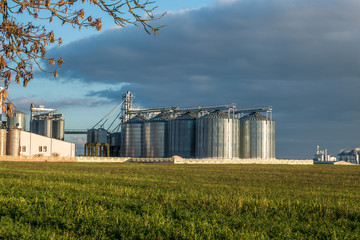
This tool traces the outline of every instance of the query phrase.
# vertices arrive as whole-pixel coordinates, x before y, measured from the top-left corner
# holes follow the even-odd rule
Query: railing
[[[65,134],[87,134],[88,129],[66,129],[65,132]]]

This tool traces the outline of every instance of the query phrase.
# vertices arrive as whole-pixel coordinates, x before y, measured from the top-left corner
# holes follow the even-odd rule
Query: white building
[[[25,156],[50,156],[71,157],[75,157],[75,144],[73,143],[63,141],[53,138],[46,137],[41,135],[24,131],[21,131],[20,136],[20,155]]]
[[[317,150],[313,160],[316,161],[336,161],[336,157],[332,157],[329,153],[328,155],[327,149],[320,149],[319,145],[318,147],[317,145]]]

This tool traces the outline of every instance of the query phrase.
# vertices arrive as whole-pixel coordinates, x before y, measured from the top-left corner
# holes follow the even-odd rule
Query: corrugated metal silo
[[[109,140],[110,150],[110,156],[113,157],[119,157],[121,153],[120,154],[121,142],[121,132],[113,132],[115,133],[111,133],[109,137],[110,141]]]
[[[219,110],[216,110],[196,120],[196,152],[195,154],[197,158],[239,158],[239,131],[239,120],[228,116],[229,115]]]
[[[33,120],[31,121],[30,122],[30,129],[32,133],[36,133],[36,135],[39,131],[39,121],[37,120]]]
[[[52,134],[53,138],[59,139],[60,140],[64,140],[64,127],[65,123],[63,119],[56,119],[52,121]]]
[[[169,153],[168,148],[168,122],[170,118],[167,114],[161,113],[144,123],[144,144],[145,152],[144,157],[151,158],[163,158],[168,157]]]
[[[87,131],[87,143],[95,143],[95,131],[97,130],[93,129],[91,129]]]
[[[113,132],[115,133],[111,133],[110,138],[110,146],[121,146],[121,132]]]
[[[0,129],[0,156],[2,156],[6,155],[6,148],[7,130],[5,129]]]
[[[196,116],[189,112],[179,116],[175,119],[169,121],[169,156],[173,156],[175,155],[180,156],[184,158],[195,158],[195,145],[196,123]]]
[[[240,158],[252,158],[269,159],[277,157],[275,151],[276,146],[275,139],[275,121],[269,119],[258,113],[254,112],[240,119],[240,140],[241,144],[240,151]]]
[[[8,131],[7,135],[6,150],[6,154],[12,156],[19,156],[20,152],[20,135],[21,131],[19,129],[15,128],[10,128]]]
[[[146,118],[140,115],[136,115],[136,116],[126,122],[122,125],[122,130],[121,134],[122,138],[121,145],[121,155],[127,157],[144,157],[145,154],[144,149],[143,137],[144,133],[144,123],[146,120]]]
[[[52,127],[53,127],[52,123],[52,119],[48,118],[43,119],[39,120],[38,121],[38,129],[37,134],[41,135],[52,138]]]
[[[107,139],[108,131],[103,128],[98,128],[100,129],[96,129],[94,133],[94,142],[97,143],[107,143],[108,141]]]
[[[22,129],[22,130],[26,130],[26,119],[27,115],[24,113],[16,109],[13,114],[13,116],[7,116],[7,126],[8,128],[12,128],[16,127]]]

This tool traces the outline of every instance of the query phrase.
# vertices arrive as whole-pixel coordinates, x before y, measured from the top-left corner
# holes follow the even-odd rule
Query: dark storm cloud
[[[91,38],[78,41],[50,52],[62,56],[67,60],[61,73],[69,79],[74,78],[89,82],[105,82],[110,84],[129,83],[127,88],[135,92],[137,101],[144,106],[166,105],[189,106],[222,104],[235,102],[238,107],[246,107],[264,105],[272,105],[274,109],[274,117],[277,123],[278,157],[311,157],[317,143],[323,145],[335,154],[340,148],[355,147],[358,139],[360,110],[358,90],[360,86],[360,27],[360,2],[356,1],[319,0],[311,1],[296,0],[292,1],[276,0],[271,1],[253,0],[242,1],[219,1],[212,6],[195,10],[169,14],[161,20],[168,25],[156,37],[148,36],[139,29],[131,28],[110,30]],[[124,88],[109,88],[108,90],[89,93],[91,95],[120,101]]]

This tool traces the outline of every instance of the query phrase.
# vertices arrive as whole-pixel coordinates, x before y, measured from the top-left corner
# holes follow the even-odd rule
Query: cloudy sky
[[[121,94],[128,90],[134,91],[137,105],[146,107],[163,106],[174,106],[185,107],[234,103],[240,108],[272,105],[273,117],[277,125],[277,158],[312,158],[317,145],[328,149],[331,154],[336,155],[340,149],[359,147],[360,119],[360,47],[360,2],[356,0],[238,0],[192,1],[162,0],[157,2],[160,7],[158,12],[169,11],[157,24],[167,24],[156,36],[148,35],[139,27],[116,28],[111,21],[105,19],[105,29],[99,33],[88,30],[73,33],[66,29],[64,46],[51,48],[49,55],[65,58],[65,65],[59,69],[60,79],[55,80],[50,76],[40,74],[25,88],[13,85],[10,91],[10,98],[19,109],[28,112],[30,102],[39,103],[56,108],[65,115],[66,128],[90,128],[108,112],[121,101]],[[69,136],[69,140],[79,140]]]

